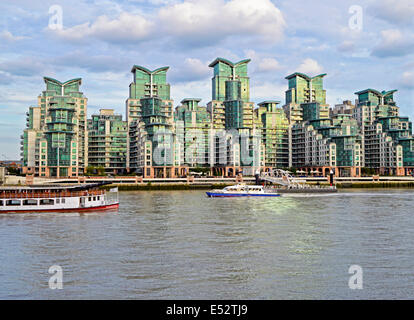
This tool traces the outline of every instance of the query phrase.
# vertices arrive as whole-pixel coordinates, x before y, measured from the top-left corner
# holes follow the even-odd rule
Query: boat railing
[[[106,191],[102,190],[89,190],[89,191],[59,192],[18,192],[14,193],[12,192],[0,192],[0,199],[22,199],[43,198],[65,198],[70,197],[91,196],[104,195]]]

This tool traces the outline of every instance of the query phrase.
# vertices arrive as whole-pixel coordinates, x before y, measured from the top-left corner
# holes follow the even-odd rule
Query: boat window
[[[0,200],[0,206],[3,206],[3,200]]]
[[[91,197],[88,197],[88,201],[91,201]]]
[[[61,201],[62,204],[66,203],[65,202],[65,198],[62,198]]]
[[[17,206],[21,205],[21,201],[19,200],[7,200],[6,202],[6,206]]]
[[[96,201],[96,197],[93,197],[93,201]]]
[[[100,196],[97,196],[97,200],[100,200]]]
[[[52,199],[41,199],[40,201],[40,205],[52,205],[54,204],[54,200]]]
[[[56,204],[59,204],[60,203],[60,199],[58,197],[56,200]]]
[[[25,199],[27,200],[23,200],[23,205],[37,205],[37,200],[33,199]]]

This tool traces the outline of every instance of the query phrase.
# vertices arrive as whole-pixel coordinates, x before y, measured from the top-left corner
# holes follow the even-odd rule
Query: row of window
[[[0,200],[0,206],[22,206],[20,205],[27,206],[48,205],[54,205],[56,199],[56,204],[60,204],[60,203],[64,204],[66,199],[64,198],[61,199],[59,198],[55,199],[44,199],[38,200],[34,199],[16,200],[18,199],[6,200]],[[99,196],[89,196],[87,201],[96,201],[101,199],[101,197]]]
[[[0,206],[21,206],[19,205],[28,206],[47,205],[53,205],[55,200],[51,199],[40,199],[38,204],[38,200],[32,199],[26,199],[22,201],[13,199],[14,200],[5,200],[7,201],[0,200]],[[60,199],[56,199],[56,203],[59,203],[59,200],[61,200],[63,204],[64,202],[65,204],[65,199]]]

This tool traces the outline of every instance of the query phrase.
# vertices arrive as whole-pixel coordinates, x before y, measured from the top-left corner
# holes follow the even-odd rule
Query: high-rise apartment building
[[[353,114],[354,118],[358,121],[358,124],[362,127],[368,124],[371,124],[379,118],[382,117],[394,116],[398,116],[399,112],[399,109],[394,101],[393,95],[398,90],[384,91],[380,92],[376,90],[372,89],[367,89],[355,93],[358,97],[356,106],[353,110]]]
[[[212,81],[212,100],[207,106],[212,118],[212,127],[215,129],[224,129],[226,133],[214,132],[217,136],[216,141],[217,148],[215,166],[220,167],[227,174],[234,175],[237,171],[250,172],[259,167],[261,162],[261,134],[260,129],[254,127],[254,103],[249,101],[250,97],[249,79],[247,69],[250,59],[246,59],[235,63],[223,58],[217,58],[209,65],[214,71]]]
[[[399,117],[399,109],[394,100],[394,94],[398,90],[382,91],[382,92],[372,89],[368,89],[356,92],[358,96],[356,105],[353,109],[353,116],[357,121],[363,136],[363,147],[365,158],[365,166],[374,169],[380,174],[393,174],[402,175],[413,171],[414,167],[414,139],[412,136],[411,122],[407,118]]]
[[[247,59],[234,63],[226,59],[221,58],[217,58],[208,66],[214,69],[214,75],[212,79],[212,100],[217,101],[234,100],[228,97],[238,96],[243,102],[249,102],[250,99],[249,78],[247,74],[247,65],[251,59]]]
[[[349,115],[341,115],[331,119],[322,119],[299,122],[294,124],[292,128],[292,166],[308,172],[318,173],[320,175],[328,175],[331,170],[335,171],[335,175],[348,176],[359,176],[361,173],[362,162],[361,137],[359,134],[356,121]]]
[[[326,91],[323,87],[323,79],[327,74],[321,74],[314,77],[310,77],[302,73],[294,73],[284,78],[288,80],[288,89],[285,93],[285,104],[283,107],[291,124],[305,120],[312,120],[329,118],[329,107],[326,103]]]
[[[193,98],[186,98],[181,101],[181,105],[176,108],[175,115],[176,139],[179,146],[180,162],[182,164],[182,168],[180,168],[180,175],[184,174],[189,172],[190,168],[198,168],[202,167],[212,169],[214,165],[214,134],[215,130],[211,125],[211,116],[206,107],[198,106],[201,99]]]
[[[118,174],[122,174],[126,172],[127,142],[127,122],[122,120],[122,114],[115,114],[113,109],[100,109],[99,114],[92,115],[91,119],[88,119],[88,160],[89,167],[100,168],[104,168],[106,173]]]
[[[264,162],[266,168],[289,168],[289,122],[283,109],[278,107],[279,101],[265,101],[258,104],[259,107],[255,110],[256,116],[259,119],[262,136],[262,147],[264,151]]]
[[[166,81],[166,75],[168,67],[159,68],[153,71],[151,71],[143,67],[135,65],[131,71],[134,74],[133,81],[130,85],[130,95],[126,102],[126,107],[128,127],[128,148],[127,165],[128,169],[144,175],[146,177],[170,177],[176,174],[174,167],[180,165],[179,161],[179,157],[176,153],[175,135],[173,111],[173,102],[170,98],[170,86]]]
[[[353,109],[355,108],[355,104],[354,106],[351,101],[347,100],[344,100],[342,104],[338,104],[333,107],[335,108],[330,109],[329,116],[332,117],[342,114],[353,114]]]
[[[288,81],[285,105],[280,109],[279,101],[267,100],[257,105],[250,101],[249,77],[247,67],[250,60],[246,59],[235,63],[218,57],[209,66],[213,68],[212,87],[212,99],[204,108],[198,98],[185,98],[175,109],[170,94],[170,85],[167,81],[168,66],[152,70],[136,65],[132,67],[133,80],[129,87],[129,96],[126,102],[126,122],[111,109],[102,109],[87,121],[87,99],[80,90],[81,79],[74,79],[64,82],[45,77],[46,88],[38,98],[38,105],[30,107],[27,113],[27,127],[21,137],[23,168],[23,173],[43,177],[75,177],[83,174],[87,167],[104,168],[107,174],[135,173],[144,177],[169,177],[184,176],[196,168],[218,175],[233,176],[240,172],[246,175],[253,175],[258,169],[265,170],[291,167],[326,176],[332,170],[339,176],[360,176],[364,167],[375,169],[377,173],[402,175],[414,173],[414,140],[411,123],[408,118],[399,116],[399,109],[394,100],[396,90],[382,91],[367,89],[356,93],[358,97],[354,105],[348,100],[329,109],[323,84],[324,73],[313,78],[301,73],[294,73],[286,77]]]
[[[38,107],[31,107],[27,115],[27,127],[24,131],[22,139],[23,147],[23,173],[44,177],[75,177],[83,174],[88,163],[87,134],[86,126],[87,122],[87,99],[79,89],[81,82],[80,78],[70,80],[63,83],[55,79],[44,77],[46,88],[38,98]]]

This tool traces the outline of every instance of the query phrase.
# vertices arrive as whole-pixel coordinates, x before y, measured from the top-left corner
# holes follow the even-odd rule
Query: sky
[[[132,79],[131,67],[138,64],[151,70],[168,65],[167,81],[171,84],[171,96],[177,106],[183,98],[195,97],[202,98],[202,106],[211,100],[211,81],[213,70],[207,66],[218,56],[236,62],[249,57],[250,100],[257,103],[266,100],[279,100],[284,104],[284,93],[287,88],[286,76],[294,72],[302,72],[312,76],[327,72],[324,82],[328,103],[332,106],[345,100],[355,101],[355,92],[369,88],[381,90],[399,89],[395,96],[401,115],[414,117],[414,0],[312,0],[121,0],[78,0],[64,1],[0,0],[0,159],[20,159],[20,137],[25,127],[27,109],[37,104],[37,97],[46,88],[42,77],[47,76],[63,81],[78,77],[82,78],[81,90],[88,99],[88,115],[96,113],[102,108],[112,108],[125,116],[125,104]]]

